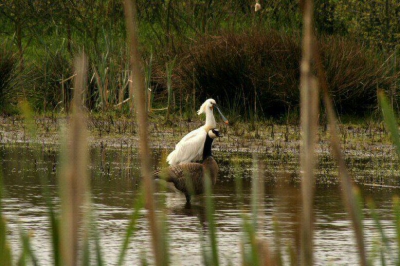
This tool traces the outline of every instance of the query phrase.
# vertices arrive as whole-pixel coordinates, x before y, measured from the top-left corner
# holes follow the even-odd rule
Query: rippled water
[[[32,245],[39,262],[44,265],[51,265],[51,239],[46,205],[43,198],[41,177],[46,177],[53,201],[58,204],[56,177],[57,161],[57,147],[48,146],[33,149],[25,145],[1,147],[2,169],[6,193],[3,199],[3,210],[8,226],[8,238],[11,242],[14,255],[18,255],[21,249],[19,234],[20,228],[28,230],[32,237]],[[139,176],[137,157],[137,151],[131,148],[119,149],[110,148],[106,149],[94,148],[91,152],[91,181],[93,201],[103,254],[108,265],[115,265],[130,216],[136,191],[135,179]],[[217,225],[218,244],[222,266],[231,262],[236,266],[240,261],[241,218],[235,190],[234,175],[236,173],[244,180],[244,210],[250,213],[251,181],[251,155],[241,155],[240,163],[236,156],[215,151],[216,160],[221,164],[221,174],[213,193],[215,204],[215,218]],[[315,205],[315,260],[317,265],[353,265],[358,263],[353,232],[340,198],[340,188],[336,185],[321,184],[316,186]],[[260,158],[265,170],[265,198],[263,208],[263,224],[260,233],[269,242],[271,249],[275,248],[274,239],[273,218],[278,219],[283,250],[290,245],[294,245],[295,236],[298,232],[298,219],[300,211],[300,186],[297,181],[296,161],[287,162],[278,170],[279,160]],[[158,192],[155,197],[159,203],[165,200],[173,265],[202,265],[201,238],[207,231],[207,227],[203,197],[195,198],[191,208],[185,207],[185,199],[182,194],[170,192]],[[398,188],[372,188],[368,186],[360,186],[363,198],[371,198],[375,201],[382,225],[393,246],[395,232],[392,209],[392,197],[400,192]],[[138,230],[135,234],[127,256],[126,265],[136,265],[142,256],[151,257],[149,233],[144,211],[138,223]],[[379,246],[379,234],[368,210],[364,209],[365,216],[364,227],[369,255]],[[161,160],[162,151],[154,150],[153,157],[156,163]],[[284,252],[286,261],[288,254]]]

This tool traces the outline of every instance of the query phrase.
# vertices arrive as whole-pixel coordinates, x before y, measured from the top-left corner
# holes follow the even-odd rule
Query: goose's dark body
[[[211,131],[215,134],[211,138],[208,133],[204,146],[203,159],[203,163],[185,163],[168,167],[159,171],[155,172],[155,178],[159,178],[164,179],[168,182],[172,182],[176,188],[180,191],[185,194],[187,202],[190,202],[191,195],[196,195],[203,194],[205,189],[204,185],[204,181],[207,176],[211,179],[212,185],[215,185],[218,175],[219,169],[218,165],[215,160],[212,156],[211,152],[211,148],[214,136],[219,136],[219,133],[215,129]]]

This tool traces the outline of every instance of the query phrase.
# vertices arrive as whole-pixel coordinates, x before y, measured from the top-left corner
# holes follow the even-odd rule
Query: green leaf
[[[378,94],[378,98],[380,105],[382,109],[383,117],[388,131],[390,132],[393,143],[395,145],[398,156],[400,157],[400,139],[397,121],[396,117],[392,109],[389,104],[387,99],[383,91],[379,91]]]
[[[134,205],[134,209],[131,216],[130,222],[127,228],[126,233],[121,249],[117,265],[123,265],[124,260],[129,244],[131,238],[136,229],[137,220],[139,219],[140,215],[140,211],[143,207],[144,206],[143,191],[143,186],[139,192],[139,195]]]
[[[30,258],[32,265],[37,266],[38,264],[37,258],[36,257],[33,252],[32,247],[31,249],[30,239],[27,233],[21,228],[19,228],[21,240],[22,242],[22,252],[20,257],[18,261],[18,265],[26,265],[26,259],[28,259]]]
[[[392,253],[390,247],[389,239],[386,235],[384,231],[383,227],[380,221],[378,213],[376,212],[376,208],[375,204],[372,200],[368,200],[370,201],[367,201],[368,206],[371,212],[371,215],[374,221],[379,233],[385,248],[388,250],[391,261],[394,261]],[[386,261],[385,257],[384,248],[381,248],[381,265],[386,265]]]
[[[205,189],[206,211],[206,215],[208,223],[209,241],[210,239],[211,249],[211,265],[215,266],[219,265],[218,249],[217,242],[216,227],[214,217],[214,204],[211,195],[211,182],[210,177],[206,174],[205,181]]]

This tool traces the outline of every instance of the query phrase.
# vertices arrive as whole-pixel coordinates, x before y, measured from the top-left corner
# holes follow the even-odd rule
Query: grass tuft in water
[[[3,265],[6,266],[11,266],[12,264],[12,254],[9,241],[8,242],[7,235],[7,224],[4,216],[3,215],[3,208],[2,204],[3,192],[4,187],[3,184],[2,168],[0,166],[0,261],[5,264]]]

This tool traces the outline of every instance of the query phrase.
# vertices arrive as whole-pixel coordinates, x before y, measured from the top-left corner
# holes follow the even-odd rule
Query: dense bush
[[[255,114],[262,116],[283,116],[287,110],[298,107],[299,99],[299,64],[301,57],[301,52],[298,36],[289,35],[273,31],[266,32],[255,30],[238,34],[230,32],[224,32],[217,36],[203,36],[197,39],[192,45],[182,48],[178,56],[180,60],[175,72],[174,84],[178,89],[187,92],[183,95],[189,95],[194,85],[196,90],[196,98],[203,99],[210,97],[214,98],[232,112],[240,114],[245,118],[250,118]],[[363,115],[376,105],[376,88],[389,89],[398,74],[390,72],[394,66],[386,64],[377,54],[354,42],[347,41],[340,37],[321,38],[321,47],[328,80],[335,104],[341,114],[348,114]]]
[[[198,39],[185,54],[180,56],[182,60],[177,71],[182,88],[191,88],[194,76],[196,87],[196,93],[199,98],[213,97],[232,111],[248,118],[255,113],[262,115],[275,115],[283,113],[290,105],[297,104],[299,98],[298,87],[299,74],[298,63],[300,59],[301,51],[298,44],[288,36],[274,31],[264,32],[253,31],[248,33],[236,34],[230,32],[224,33],[219,36],[208,36]]]
[[[362,115],[369,111],[373,108],[377,108],[377,89],[391,90],[392,86],[395,86],[395,80],[399,77],[399,73],[394,72],[395,67],[390,61],[386,61],[385,58],[381,58],[378,53],[372,51],[363,46],[358,43],[347,40],[341,37],[326,37],[321,39],[321,49],[323,53],[324,66],[327,74],[327,79],[336,108],[339,113]]]

